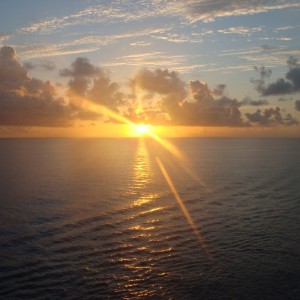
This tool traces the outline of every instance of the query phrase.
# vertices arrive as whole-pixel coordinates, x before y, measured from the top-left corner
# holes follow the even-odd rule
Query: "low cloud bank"
[[[22,65],[12,47],[5,46],[0,49],[0,126],[45,126],[51,127],[72,126],[76,120],[95,120],[103,118],[100,113],[88,109],[87,101],[104,106],[126,117],[134,122],[144,122],[157,125],[212,126],[240,127],[259,126],[293,125],[298,123],[289,113],[285,114],[279,107],[271,108],[267,100],[263,99],[254,100],[247,98],[240,100],[226,96],[226,85],[220,84],[211,89],[205,82],[198,80],[192,80],[187,83],[181,80],[178,73],[160,69],[152,70],[144,69],[139,71],[131,78],[127,87],[129,92],[122,91],[119,84],[111,80],[108,72],[100,67],[93,65],[87,58],[77,57],[68,68],[59,71],[59,76],[69,79],[64,94],[59,93],[57,86],[50,81],[43,81],[29,76],[27,71],[36,68],[46,71],[53,71],[56,65],[47,61],[38,65],[28,62]],[[252,81],[261,96],[292,94],[300,91],[300,67],[296,59],[290,58],[288,62],[289,70],[285,77],[267,85],[265,80],[271,76],[271,71],[263,67],[257,70],[260,74],[260,79]],[[254,107],[265,106],[265,109],[258,109],[254,112],[241,113],[241,106]],[[300,102],[298,99],[295,103],[295,109],[300,111]]]

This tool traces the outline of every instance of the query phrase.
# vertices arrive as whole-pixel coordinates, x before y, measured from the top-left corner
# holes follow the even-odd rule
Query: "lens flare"
[[[185,157],[177,147],[166,140],[160,137],[151,130],[149,125],[141,124],[136,124],[132,122],[118,113],[113,111],[106,107],[98,104],[95,104],[87,99],[80,99],[85,101],[87,109],[97,113],[102,114],[120,123],[129,125],[136,129],[140,136],[144,135],[148,135],[156,141],[170,153],[177,158],[182,164],[184,170],[193,178],[198,182],[202,184],[209,189],[199,177],[193,173],[191,169],[187,167],[184,163],[187,161]],[[194,233],[198,239],[201,247],[205,252],[208,257],[212,262],[213,258],[210,253],[202,235],[192,219],[175,186],[172,180],[162,162],[160,158],[156,157],[156,161],[169,187],[180,207],[182,212],[190,225]]]
[[[201,247],[203,249],[210,260],[213,260],[211,253],[210,253],[203,237],[199,230],[195,224],[186,207],[177,190],[176,189],[174,184],[172,180],[162,162],[157,156],[156,160],[159,167],[167,183],[182,211],[182,212],[189,223],[194,233],[198,239]]]

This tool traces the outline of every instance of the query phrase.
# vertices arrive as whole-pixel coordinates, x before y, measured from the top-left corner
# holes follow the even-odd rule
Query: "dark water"
[[[155,142],[136,139],[74,139],[30,140],[0,140],[0,299],[300,299],[300,139],[177,139],[171,140],[188,159],[188,163],[181,163]],[[208,252],[201,245],[175,199],[156,161],[156,157],[160,158],[174,185],[186,206],[194,223],[200,231]]]

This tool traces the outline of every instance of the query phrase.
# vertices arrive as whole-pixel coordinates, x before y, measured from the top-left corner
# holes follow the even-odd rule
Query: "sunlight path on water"
[[[143,136],[148,136],[156,141],[164,148],[170,153],[178,159],[178,162],[186,173],[190,176],[197,182],[205,187],[211,194],[215,192],[193,171],[191,167],[189,167],[187,163],[188,161],[182,152],[174,145],[168,141],[159,136],[151,130],[151,126],[144,124],[136,124],[132,122],[118,113],[104,106],[97,104],[93,103],[87,99],[83,99],[88,103],[87,108],[92,111],[103,114],[108,117],[114,120],[124,124],[130,125],[134,131],[139,132]]]
[[[156,141],[162,146],[170,153],[178,159],[186,173],[190,175],[196,181],[204,186],[208,191],[213,192],[192,170],[186,164],[186,159],[182,152],[174,145],[160,137],[152,131],[148,126],[134,123],[129,120],[118,113],[113,111],[106,107],[101,105],[96,105],[87,99],[85,99],[89,105],[89,109],[96,112],[101,113],[117,121],[134,127],[138,131],[142,130],[143,135],[146,134],[152,138]],[[197,237],[203,250],[204,250],[210,261],[214,260],[210,253],[202,235],[192,219],[175,186],[162,162],[160,158],[156,157],[156,161],[169,187],[177,201],[185,217],[191,226],[194,233]],[[143,144],[142,148],[145,150],[145,145]],[[141,147],[139,147],[139,151],[141,151]],[[145,156],[145,151],[142,156]]]

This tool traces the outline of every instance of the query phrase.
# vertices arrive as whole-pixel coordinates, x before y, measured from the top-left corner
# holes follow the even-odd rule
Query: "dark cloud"
[[[262,45],[261,48],[265,51],[271,51],[273,48],[267,45]]]
[[[63,70],[60,73],[60,75],[66,77],[70,77],[69,86],[70,97],[80,97],[93,101],[98,104],[106,106],[112,109],[117,110],[118,106],[123,104],[123,99],[124,95],[119,90],[119,85],[116,83],[111,81],[107,73],[102,69],[91,64],[87,58],[77,58],[71,65],[71,67]]]
[[[54,62],[49,61],[45,61],[40,64],[40,65],[42,69],[48,71],[46,70],[50,71],[56,69],[56,64],[55,66]]]
[[[7,46],[5,46],[0,49],[0,88],[7,88],[12,89],[21,87],[25,82],[29,80],[26,70],[16,58],[16,54],[14,49]]]
[[[135,87],[136,86],[141,88],[151,93],[157,93],[163,95],[171,95],[169,94],[177,95],[178,98],[183,98],[186,94],[185,89],[185,85],[178,76],[177,72],[172,72],[166,69],[165,70],[157,69],[153,71],[151,70],[143,69],[136,74],[134,78],[131,82],[131,85]]]
[[[274,95],[278,95],[289,94],[294,92],[293,85],[288,81],[282,78],[280,78],[275,82],[268,85],[267,87],[263,87],[260,92],[261,92],[262,95],[267,96]]]
[[[300,111],[300,100],[296,100],[295,103],[295,109],[298,111]]]
[[[219,98],[215,98],[214,91],[210,89],[207,84],[198,80],[190,81],[189,86],[192,99],[186,99],[182,104],[182,113],[185,117],[184,122],[188,125],[213,126],[246,126],[249,125],[243,122],[241,113],[239,109],[240,104],[238,100],[223,96]],[[225,87],[226,86],[222,87],[222,94]]]
[[[242,119],[241,114],[238,108],[240,104],[236,99],[231,99],[225,96],[215,99],[215,94],[222,95],[226,85],[220,85],[214,90],[209,89],[206,83],[198,80],[190,81],[187,92],[185,83],[179,77],[177,73],[166,70],[157,69],[153,71],[149,70],[143,70],[138,73],[132,81],[132,84],[152,94],[158,94],[161,99],[157,106],[144,109],[144,115],[148,117],[147,113],[151,111],[151,115],[159,124],[178,125],[203,126],[246,126]],[[130,118],[134,118],[133,114],[131,110]]]
[[[218,96],[222,96],[224,93],[224,89],[225,91],[226,85],[224,84],[219,84],[213,91],[214,95]]]
[[[71,65],[71,67],[60,71],[60,75],[65,77],[69,77],[73,78],[69,81],[69,86],[72,92],[81,96],[84,96],[87,89],[92,78],[103,75],[102,74],[102,70],[92,65],[87,58],[77,58]]]
[[[252,106],[268,105],[267,101],[262,99],[254,100],[247,98],[241,101],[224,95],[225,85],[221,84],[211,90],[205,82],[198,80],[193,80],[186,84],[181,80],[178,73],[167,70],[158,69],[154,70],[139,70],[129,84],[132,93],[128,96],[121,92],[118,84],[111,81],[107,72],[101,68],[94,65],[86,58],[77,58],[70,67],[62,70],[59,75],[69,78],[67,97],[61,98],[56,92],[57,87],[49,81],[44,81],[28,76],[28,69],[37,67],[29,62],[24,66],[18,61],[15,51],[12,47],[1,47],[0,52],[0,126],[72,126],[75,120],[94,120],[104,117],[88,108],[87,100],[107,107],[115,111],[122,112],[124,116],[135,122],[145,122],[156,125],[212,126],[244,127],[253,125],[268,126],[297,124],[296,120],[289,114],[284,115],[279,108],[269,108],[242,115],[240,107],[245,105]],[[290,69],[286,77],[293,86],[297,86],[297,73],[295,69],[299,68],[296,60],[292,58],[288,62]],[[258,69],[262,80],[270,76],[271,72],[264,68]],[[296,100],[295,105],[296,110],[300,110],[300,100]],[[264,81],[260,88],[265,88]],[[105,121],[113,122],[109,118]]]
[[[287,98],[285,97],[282,97],[278,98],[278,101],[283,102],[289,101],[294,99],[291,97]]]
[[[46,71],[51,71],[55,69],[56,67],[54,63],[50,61],[44,61],[40,63],[26,62],[24,62],[23,65],[24,68],[29,71],[29,70],[38,69]]]
[[[247,97],[240,103],[243,105],[258,106],[262,106],[267,105],[270,103],[267,100],[263,99],[256,100],[252,100],[252,99]]]
[[[257,72],[259,72],[259,76],[260,74],[261,79],[265,79],[270,77],[272,74],[272,70],[268,69],[264,66],[262,66],[259,68],[255,66],[256,67],[254,67]]]
[[[75,117],[76,112],[72,107],[67,105],[64,100],[56,95],[54,86],[48,81],[44,82],[37,79],[32,79],[27,75],[27,71],[17,59],[15,51],[12,47],[5,46],[0,49],[0,125],[31,126],[66,126],[71,124]]]
[[[153,71],[149,70],[143,70],[139,72],[131,82],[132,86],[137,87],[148,93],[154,99],[158,96],[161,100],[156,105],[148,101],[146,106],[143,107],[142,113],[137,113],[136,107],[130,107],[126,116],[135,121],[144,122],[148,120],[152,123],[163,125],[209,126],[217,126],[240,127],[255,125],[268,126],[297,124],[297,121],[289,114],[283,115],[279,108],[268,108],[263,111],[259,110],[253,113],[248,113],[243,116],[239,108],[242,106],[261,106],[268,105],[268,101],[264,99],[254,100],[247,98],[241,101],[230,97],[224,96],[225,85],[218,85],[216,89],[211,90],[206,83],[198,80],[190,81],[188,87],[182,82],[177,73],[158,69]],[[263,67],[257,70],[261,73],[261,77],[266,78],[270,76],[272,72]]]
[[[24,62],[23,65],[24,68],[29,71],[30,70],[36,69],[35,68],[35,64],[34,64],[31,62]]]
[[[170,120],[167,118],[171,115],[176,115],[179,109],[180,104],[186,96],[185,83],[179,78],[178,73],[160,69],[152,70],[142,69],[144,70],[140,70],[130,82],[134,95],[137,88],[147,93],[146,98],[147,105],[143,111],[143,115],[145,119],[154,119],[156,123],[162,124],[166,123],[168,124]],[[160,101],[155,105],[150,102],[154,95],[159,95]]]
[[[62,76],[66,76],[71,78],[69,84],[69,96],[66,100],[57,95],[55,86],[49,81],[44,81],[34,78],[30,78],[27,73],[28,70],[34,68],[43,68],[49,70],[54,67],[53,63],[45,61],[36,65],[28,61],[24,66],[17,59],[15,50],[11,47],[2,47],[0,50],[0,125],[15,126],[72,126],[75,120],[92,120],[99,119],[100,114],[93,111],[86,110],[85,100],[88,99],[116,110],[117,106],[123,103],[122,100],[123,94],[119,91],[119,87],[117,83],[111,82],[106,72],[99,68],[94,66],[86,59],[82,58],[77,58],[70,67],[60,72]],[[74,96],[83,96],[80,104],[74,100]]]
[[[289,68],[292,68],[299,67],[298,61],[297,58],[296,58],[292,56],[291,55],[287,61],[287,66],[288,64]]]
[[[299,123],[289,114],[285,116],[283,116],[280,107],[275,107],[277,108],[268,108],[264,110],[263,111],[259,109],[254,113],[247,113],[245,114],[248,119],[251,123],[258,124],[264,126],[288,125],[294,125]]]
[[[293,116],[289,113],[288,112],[284,118],[284,124],[289,126],[290,125],[297,125],[299,124],[298,120],[293,117],[291,117]]]
[[[254,68],[257,73],[259,73],[260,78],[258,79],[250,79],[251,83],[253,83],[256,89],[259,93],[263,94],[264,87],[265,83],[265,80],[271,76],[272,72],[270,69],[266,69],[266,67],[264,66],[259,67],[255,66]]]
[[[284,78],[279,78],[274,82],[267,85],[266,86],[265,79],[271,75],[271,72],[264,67],[260,68],[261,69],[256,68],[260,73],[260,80],[252,80],[257,90],[260,94],[264,96],[279,95],[291,94],[295,93],[300,92],[300,66],[298,63],[296,58],[290,57],[287,62],[289,69]]]

